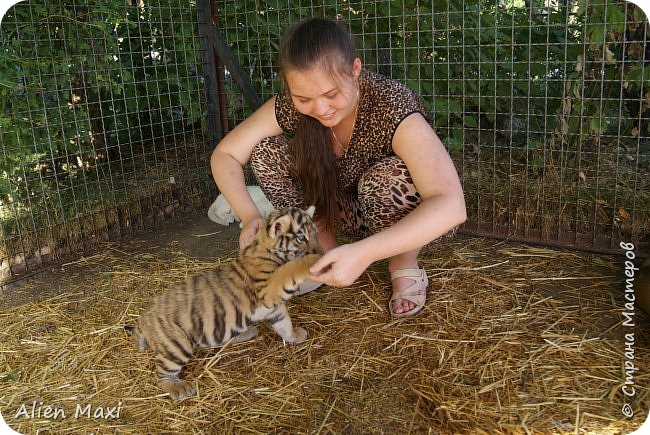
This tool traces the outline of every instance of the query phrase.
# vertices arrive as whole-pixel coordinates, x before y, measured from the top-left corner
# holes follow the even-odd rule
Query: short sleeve
[[[300,114],[295,108],[291,99],[287,94],[276,94],[275,109],[276,118],[279,125],[285,133],[294,134],[298,125]]]

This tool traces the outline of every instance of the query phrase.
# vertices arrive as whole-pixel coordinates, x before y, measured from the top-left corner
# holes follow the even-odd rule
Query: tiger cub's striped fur
[[[305,341],[308,333],[301,327],[293,327],[285,303],[298,289],[299,284],[309,276],[309,267],[317,261],[322,251],[317,240],[317,229],[312,219],[314,210],[313,205],[305,211],[295,208],[271,212],[264,225],[260,227],[252,243],[241,251],[234,261],[219,268],[190,278],[183,284],[171,288],[157,298],[151,308],[140,317],[136,327],[124,327],[133,334],[139,350],[149,347],[154,351],[155,372],[158,380],[158,385],[174,399],[180,399],[192,396],[195,390],[192,383],[179,378],[179,374],[196,348],[210,348],[225,344],[229,341],[240,342],[254,338],[258,333],[254,324],[266,320],[285,342],[295,344]]]

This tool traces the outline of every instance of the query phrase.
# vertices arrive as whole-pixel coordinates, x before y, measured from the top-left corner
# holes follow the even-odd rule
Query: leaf
[[[587,182],[586,176],[583,171],[580,171],[579,173],[579,177],[582,181],[586,183],[586,180]],[[598,203],[598,200],[597,201]]]
[[[21,372],[18,370],[13,370],[11,371],[0,375],[0,382],[17,381],[21,378],[20,377]]]
[[[453,99],[449,99],[448,102],[449,112],[451,113],[460,114],[462,111],[462,105],[457,101]]]
[[[605,49],[605,53],[606,63],[612,65],[613,65],[617,64],[617,60],[614,53],[610,50],[609,46],[606,46]]]
[[[569,124],[566,118],[561,118],[561,131],[563,135],[567,135],[570,129]]]
[[[600,23],[596,24],[591,24],[587,26],[587,32],[589,40],[592,44],[602,44],[605,40],[605,32],[604,25]]]
[[[599,114],[595,116],[591,119],[590,125],[591,131],[597,135],[602,135],[600,134],[604,133],[608,126],[608,122],[606,118]]]
[[[476,117],[472,115],[466,115],[463,117],[464,125],[467,127],[472,128],[476,128],[478,124],[477,121]]]
[[[445,141],[449,149],[458,151],[463,149],[463,142],[459,139],[454,137],[450,137]]]
[[[623,206],[619,207],[618,212],[619,215],[622,220],[628,220],[630,219],[630,215],[629,214],[625,209]]]
[[[582,55],[578,55],[576,64],[575,69],[576,72],[582,72],[584,69],[584,60]]]
[[[610,2],[607,6],[607,23],[608,29],[618,32],[623,32],[626,19],[625,13],[621,8],[621,6]]]

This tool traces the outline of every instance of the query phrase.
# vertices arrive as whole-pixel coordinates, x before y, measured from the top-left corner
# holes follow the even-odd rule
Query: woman
[[[363,70],[361,60],[356,57],[350,37],[344,29],[334,22],[317,18],[310,18],[297,23],[283,37],[280,46],[279,61],[285,92],[270,99],[226,136],[218,145],[211,158],[212,173],[219,189],[241,220],[240,247],[249,244],[263,218],[247,192],[242,166],[250,162],[261,188],[275,207],[316,205],[319,240],[326,254],[311,269],[315,281],[333,286],[349,286],[375,261],[387,258],[393,287],[389,310],[395,318],[412,315],[420,311],[425,303],[428,281],[425,271],[418,266],[417,258],[424,245],[454,231],[466,218],[464,198],[459,179],[449,155],[425,118],[425,110],[412,92],[398,82]],[[357,241],[339,246],[335,236],[338,232],[354,237]]]

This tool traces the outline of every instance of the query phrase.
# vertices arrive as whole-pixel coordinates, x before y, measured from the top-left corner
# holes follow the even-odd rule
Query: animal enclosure
[[[650,240],[650,28],[646,14],[632,2],[604,0],[350,1],[217,0],[96,2],[28,0],[9,8],[0,25],[0,283],[0,330],[0,414],[16,431],[160,433],[195,432],[385,433],[627,433],[639,427],[648,413],[649,317],[626,298],[625,261],[639,265]],[[199,388],[195,398],[174,404],[156,389],[147,355],[139,354],[121,329],[143,312],[158,293],[188,276],[229,261],[236,253],[237,228],[215,226],[204,215],[217,194],[209,169],[209,156],[217,140],[280,89],[276,67],[278,39],[290,24],[310,15],[335,19],[350,30],[365,68],[403,81],[423,99],[430,121],[454,160],[465,192],[469,218],[455,240],[444,242],[421,255],[431,281],[426,309],[415,319],[391,320],[385,310],[391,286],[383,263],[371,267],[350,289],[327,288],[291,301],[289,310],[296,323],[308,330],[309,339],[298,347],[285,346],[266,329],[253,342],[200,353],[186,369]],[[93,409],[76,419],[77,405]]]

